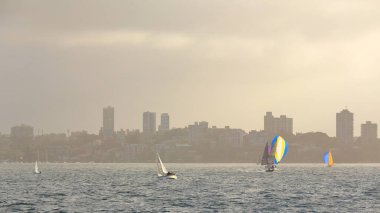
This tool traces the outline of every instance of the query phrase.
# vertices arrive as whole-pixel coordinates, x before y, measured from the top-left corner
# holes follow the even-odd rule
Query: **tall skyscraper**
[[[365,141],[373,141],[377,139],[377,124],[373,123],[369,121],[365,122],[367,123],[361,125],[361,139]]]
[[[168,113],[162,113],[161,116],[161,122],[159,128],[159,130],[169,130],[170,128],[170,118]]]
[[[272,114],[272,112],[267,112],[265,116],[264,117],[264,131],[268,133],[273,133],[277,134],[284,133],[288,133],[292,134],[293,132],[293,119],[291,118],[287,118],[286,115],[282,115],[279,117],[274,117]]]
[[[353,113],[352,113],[346,109],[345,109],[340,112],[341,113],[336,113],[336,136],[337,140],[341,142],[348,143],[353,142],[353,136],[354,138],[353,131],[354,131],[353,124],[353,118],[354,120]]]
[[[274,131],[273,122],[274,124],[274,117],[272,113],[273,112],[266,112],[266,115],[264,117],[264,131],[266,132],[270,132],[270,133]]]
[[[114,136],[114,108],[110,106],[103,108],[103,126],[102,131],[104,140],[105,139],[112,139]]]
[[[143,113],[143,133],[151,133],[151,134],[156,132],[156,113],[154,112],[150,112],[148,111]]]

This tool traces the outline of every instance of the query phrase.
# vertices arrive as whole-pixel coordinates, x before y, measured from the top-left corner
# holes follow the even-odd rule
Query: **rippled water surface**
[[[380,165],[338,165],[332,168],[327,168],[321,165],[282,165],[279,171],[272,173],[265,173],[259,166],[251,164],[168,164],[167,166],[178,174],[178,180],[159,179],[156,175],[155,164],[40,164],[42,175],[33,175],[34,164],[0,164],[0,212],[116,212],[120,211],[131,212],[135,211],[190,212],[204,211],[209,212],[219,211],[226,212],[280,212],[380,212]]]

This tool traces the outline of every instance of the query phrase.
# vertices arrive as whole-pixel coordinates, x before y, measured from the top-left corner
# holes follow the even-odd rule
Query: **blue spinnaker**
[[[324,163],[327,164],[328,164],[329,158],[329,152],[325,152],[323,156]]]

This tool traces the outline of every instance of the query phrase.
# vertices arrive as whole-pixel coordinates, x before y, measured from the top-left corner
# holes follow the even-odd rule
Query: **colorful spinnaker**
[[[288,144],[285,140],[285,139],[278,135],[277,136],[276,135],[272,141],[272,145],[271,146],[272,150],[272,154],[274,157],[275,158],[274,163],[277,164],[286,156],[288,149]]]
[[[332,154],[329,150],[328,152],[325,152],[323,156],[324,163],[330,167],[333,166],[334,162],[333,161]]]

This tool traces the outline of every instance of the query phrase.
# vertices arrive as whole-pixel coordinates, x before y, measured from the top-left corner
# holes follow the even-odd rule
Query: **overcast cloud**
[[[238,127],[246,130],[263,129],[263,117],[266,111],[271,111],[276,115],[284,114],[294,118],[294,128],[296,132],[321,131],[335,136],[335,113],[346,107],[355,114],[355,135],[360,133],[360,124],[368,120],[379,123],[380,89],[380,54],[380,22],[380,1],[254,1],[248,0],[226,1],[187,1],[183,0],[143,1],[49,1],[36,1],[0,0],[0,132],[9,132],[10,126],[25,123],[48,132],[64,132],[68,130],[86,130],[96,133],[101,126],[103,106],[115,106],[117,128],[142,129],[142,111],[169,112],[173,127],[183,127],[195,121],[206,120],[212,125]]]

